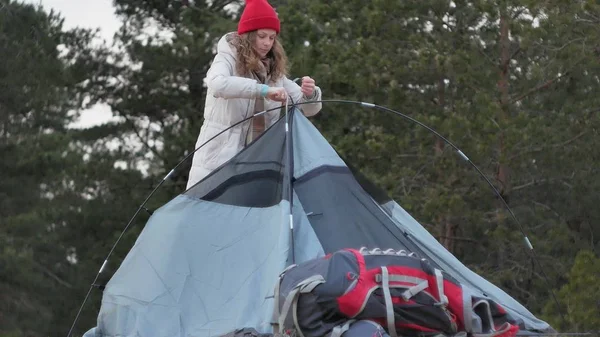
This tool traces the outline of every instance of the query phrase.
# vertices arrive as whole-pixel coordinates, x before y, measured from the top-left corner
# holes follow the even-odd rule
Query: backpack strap
[[[280,290],[280,286],[282,278],[287,271],[297,266],[293,264],[284,269],[280,274],[275,285],[274,292],[274,303],[272,319],[271,325],[273,326],[274,333],[280,333],[280,325],[278,324],[278,320],[280,316],[279,304]]]
[[[481,321],[481,327],[476,330],[480,331],[472,331],[472,336],[477,337],[485,337],[506,336],[515,335],[511,330],[518,330],[518,327],[514,326],[508,322],[504,322],[501,326],[497,328],[494,323],[494,319],[491,310],[489,301],[485,299],[482,299],[473,304],[473,309],[476,315],[480,317]]]
[[[280,327],[278,323],[278,318],[280,314],[279,307],[280,283],[281,285],[281,275],[277,280],[274,291],[274,303],[273,312],[271,325],[272,323],[274,333],[278,334],[280,331]]]
[[[425,279],[417,277],[402,275],[388,275],[388,282],[402,282],[406,283],[415,284],[415,285],[409,288],[402,293],[402,298],[406,301],[410,300],[413,297],[420,292],[428,288],[429,282]],[[382,274],[376,274],[375,277],[377,283],[382,283]]]
[[[350,326],[356,321],[353,319],[349,319],[351,320],[348,320],[344,323],[334,327],[328,337],[341,337],[343,333],[344,333],[349,330]]]
[[[448,305],[449,301],[447,297],[444,293],[444,280],[442,272],[438,269],[437,268],[434,270],[437,287],[438,292],[441,305],[445,306]]]
[[[391,337],[398,337],[395,325],[395,321],[394,310],[391,295],[389,284],[390,280],[389,279],[389,275],[387,267],[383,266],[381,268],[382,273],[381,278],[382,286],[384,297],[386,309],[386,318],[388,328],[388,332]]]
[[[304,337],[304,336],[299,326],[297,316],[297,304],[300,293],[307,293],[311,292],[314,288],[320,284],[324,283],[325,281],[322,275],[314,275],[299,283],[294,287],[286,297],[286,299],[282,307],[281,313],[278,318],[279,329],[283,328],[288,314],[290,309],[292,309],[292,312],[294,325],[300,337]]]

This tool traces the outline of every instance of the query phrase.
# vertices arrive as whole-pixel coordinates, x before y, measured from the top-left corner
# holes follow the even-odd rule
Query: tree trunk
[[[441,229],[441,244],[449,251],[453,254],[455,245],[454,238],[456,235],[457,226],[449,221],[450,214],[445,215],[440,215],[438,224]],[[439,109],[438,110],[441,118],[444,118],[446,104],[445,79],[443,66],[440,62],[444,62],[438,58],[436,60],[436,66],[438,71],[437,92],[437,100]],[[442,155],[445,144],[443,140],[436,135],[434,135],[434,154],[438,156]]]
[[[441,242],[444,247],[451,253],[454,254],[455,250],[455,238],[457,237],[457,233],[458,225],[451,222],[448,216],[444,220],[445,228]]]

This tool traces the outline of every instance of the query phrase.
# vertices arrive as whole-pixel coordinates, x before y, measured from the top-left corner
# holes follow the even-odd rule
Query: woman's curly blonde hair
[[[255,51],[253,47],[254,41],[256,41],[257,35],[256,31],[252,31],[247,33],[239,35],[234,33],[230,42],[237,48],[237,59],[236,70],[240,75],[245,76],[249,75],[254,71],[259,72],[262,66],[260,58]],[[266,56],[271,59],[269,72],[271,81],[275,81],[288,74],[288,59],[282,46],[277,37],[276,37],[270,52]]]

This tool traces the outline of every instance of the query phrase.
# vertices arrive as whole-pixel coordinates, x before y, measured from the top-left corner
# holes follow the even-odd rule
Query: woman
[[[291,98],[292,102],[321,101],[321,90],[315,85],[315,81],[307,76],[303,77],[301,87],[286,77],[287,58],[283,49],[277,38],[280,31],[280,22],[274,10],[266,0],[247,0],[236,32],[229,33],[222,37],[218,43],[216,55],[207,74],[207,95],[204,112],[204,121],[196,145],[198,147],[220,132],[255,113],[279,107]],[[279,118],[279,108],[265,114],[255,117],[224,132],[197,151],[194,155],[188,181],[187,188],[191,187],[215,169],[235,155]],[[298,106],[306,116],[316,115],[321,109],[321,103],[309,103]]]

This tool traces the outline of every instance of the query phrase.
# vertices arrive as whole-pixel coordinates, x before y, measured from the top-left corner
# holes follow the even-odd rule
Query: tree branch
[[[476,48],[484,58],[488,60],[490,63],[491,64],[495,66],[497,65],[497,62],[494,60],[488,55],[485,52],[482,48],[481,46],[477,45]]]
[[[554,48],[549,47],[548,49],[552,50],[553,51],[560,51],[565,48],[571,44],[575,42],[577,42],[581,40],[585,40],[588,38],[582,37],[580,38],[578,38],[571,40],[560,47]]]
[[[564,218],[556,211],[550,207],[550,206],[540,202],[533,200],[532,202],[533,204],[541,207],[546,209],[547,210],[552,213],[562,221],[564,221]]]
[[[595,20],[586,19],[580,18],[575,18],[575,22],[580,22],[593,24],[597,24],[599,23]]]
[[[558,80],[563,77],[569,74],[569,72],[566,72],[537,86],[537,87],[532,88],[526,92],[519,96],[513,99],[510,103],[513,104],[520,101],[534,93],[543,89],[545,89]]]
[[[73,288],[73,286],[69,283],[63,280],[62,279],[47,268],[41,264],[34,260],[32,261],[34,265],[41,270],[60,284],[68,288]]]
[[[469,238],[464,237],[448,236],[442,235],[438,237],[441,239],[447,239],[461,241],[475,243],[479,244],[481,243],[477,240]]]
[[[519,291],[520,291],[525,294],[529,298],[535,298],[531,292],[519,286],[518,282],[513,278],[511,278],[511,282],[515,288]],[[530,276],[529,278],[531,278]]]
[[[536,87],[532,88],[526,92],[519,96],[513,99],[509,104],[513,104],[520,101],[534,93],[538,91],[546,88],[563,77],[564,77],[570,74],[571,70],[573,69],[586,58],[584,56],[578,60],[570,66],[570,68],[560,75],[554,78],[547,81]]]
[[[521,46],[517,46],[516,50],[511,54],[510,58],[511,60],[515,58],[522,50],[520,47]]]
[[[527,183],[517,186],[513,187],[514,192],[515,191],[518,190],[541,183],[547,182],[549,181],[544,179],[540,180],[535,180],[535,179]]]
[[[217,0],[213,1],[210,7],[211,10],[215,10],[216,9],[221,10],[225,7],[229,5],[234,3],[238,3],[239,5],[239,1],[235,0]]]
[[[164,162],[165,160],[155,147],[150,145],[147,139],[144,139],[144,138],[140,133],[135,125],[135,123],[127,114],[123,113],[119,113],[120,117],[121,115],[131,127],[133,131],[136,135],[140,142],[150,151],[158,158]],[[116,107],[111,105],[111,108],[115,111],[119,111]]]
[[[567,140],[560,143],[543,146],[538,147],[521,152],[514,155],[509,158],[511,160],[523,155],[532,153],[536,152],[540,152],[548,149],[555,148],[561,148],[572,143],[583,136],[589,131],[587,130],[580,133],[572,138]]]
[[[600,112],[600,108],[594,108],[596,109],[591,109],[587,111],[586,111],[582,114],[589,115],[587,116],[591,117],[591,115],[595,113]]]
[[[551,183],[554,182],[559,181],[566,185],[567,187],[572,188],[572,185],[568,184],[563,180],[572,179],[574,176],[574,174],[569,177],[565,177],[548,179],[540,179],[538,180],[534,179],[531,181],[513,188],[514,191],[526,188],[531,186],[536,185],[547,183]]]

